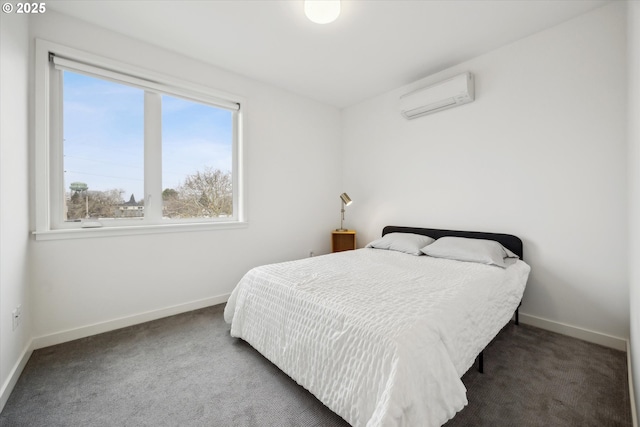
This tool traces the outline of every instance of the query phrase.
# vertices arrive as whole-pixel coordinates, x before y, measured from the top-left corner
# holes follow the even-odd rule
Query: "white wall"
[[[155,316],[224,300],[244,273],[255,265],[308,256],[310,249],[322,254],[329,251],[331,229],[336,227],[340,179],[334,159],[338,157],[340,140],[340,115],[338,110],[272,87],[53,12],[32,18],[32,36],[73,47],[141,67],[163,72],[190,81],[242,96],[246,99],[246,165],[248,172],[248,228],[197,232],[73,240],[31,241],[34,270],[32,279],[35,346],[40,346],[151,318]],[[296,195],[297,201],[288,200],[289,195]]]
[[[354,200],[347,213],[348,226],[358,230],[360,246],[377,237],[386,224],[516,233],[524,240],[525,259],[533,267],[521,310],[530,320],[540,318],[626,339],[629,327],[627,267],[626,117],[625,4],[621,2],[602,8],[429,77],[344,110],[343,121],[344,188]],[[476,75],[476,102],[410,121],[399,116],[397,97],[414,89],[466,70]]]
[[[640,383],[640,231],[640,2],[634,1],[628,1],[627,21],[628,25],[628,58],[629,108],[628,113],[629,125],[628,129],[629,151],[629,200],[630,250],[629,254],[630,292],[630,318],[631,364],[633,368],[633,381],[636,390],[635,397],[636,408],[640,408],[640,395],[638,387]]]
[[[28,245],[29,233],[28,210],[29,197],[28,186],[28,105],[29,89],[27,77],[29,73],[28,60],[29,45],[27,16],[3,13],[0,17],[0,116],[0,388],[0,410],[1,410],[23,366],[21,364],[28,354],[31,335],[28,275]],[[14,331],[12,327],[12,312],[18,305],[22,305],[22,324]]]

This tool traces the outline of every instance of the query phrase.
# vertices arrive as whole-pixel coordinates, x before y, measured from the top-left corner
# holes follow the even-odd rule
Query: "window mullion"
[[[145,190],[144,201],[145,206],[144,221],[148,223],[159,223],[162,219],[162,208],[163,204],[162,197],[162,118],[161,95],[150,91],[145,91],[144,104],[144,186]]]

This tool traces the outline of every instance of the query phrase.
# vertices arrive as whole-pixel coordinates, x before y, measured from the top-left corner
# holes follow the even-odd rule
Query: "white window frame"
[[[202,230],[211,229],[245,227],[247,223],[243,158],[243,126],[245,119],[245,102],[243,98],[155,72],[146,70],[48,41],[36,39],[35,72],[35,226],[34,234],[37,240],[43,240]],[[108,80],[111,73],[120,84],[124,78],[128,84],[145,88],[145,114],[159,108],[159,93],[180,97],[236,110],[233,115],[234,119],[233,162],[232,170],[233,188],[233,218],[221,218],[162,219],[161,148],[156,145],[159,141],[160,123],[155,123],[150,127],[145,119],[145,215],[142,219],[75,222],[65,222],[62,217],[64,188],[63,177],[63,154],[61,120],[62,108],[62,97],[57,92],[61,86],[61,74],[55,67],[78,70]],[[56,64],[49,59],[53,54]]]

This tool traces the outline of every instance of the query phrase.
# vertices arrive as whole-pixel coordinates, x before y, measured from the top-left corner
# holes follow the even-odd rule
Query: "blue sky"
[[[117,188],[124,190],[123,197],[127,201],[132,193],[138,201],[143,198],[144,184],[144,90],[80,74],[64,71],[64,165],[66,190],[71,182],[85,182],[91,190],[107,190]],[[182,183],[187,175],[204,170],[206,166],[224,171],[232,171],[232,113],[226,110],[163,94],[162,100],[163,188],[174,188]]]

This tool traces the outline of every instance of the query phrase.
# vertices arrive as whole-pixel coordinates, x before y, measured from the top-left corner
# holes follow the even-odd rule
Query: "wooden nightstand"
[[[337,252],[356,249],[356,230],[351,230],[339,231],[337,230],[332,232],[331,247],[332,252]]]

